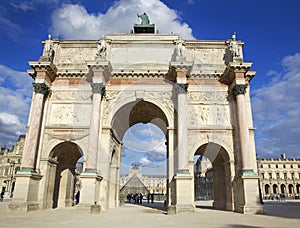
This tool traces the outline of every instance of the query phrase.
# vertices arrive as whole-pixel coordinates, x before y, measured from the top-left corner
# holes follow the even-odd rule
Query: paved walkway
[[[22,212],[12,212],[5,210],[9,202],[0,202],[0,227],[21,227],[40,228],[53,227],[57,228],[64,227],[76,228],[117,227],[127,228],[140,227],[144,228],[151,227],[178,227],[182,228],[191,227],[219,227],[228,228],[281,227],[299,227],[300,223],[300,200],[296,201],[276,202],[265,202],[265,215],[245,215],[237,213],[221,211],[209,209],[207,205],[196,208],[195,213],[191,213],[172,215],[166,215],[166,212],[158,209],[132,204],[126,204],[122,207],[108,210],[99,214],[91,214],[87,212],[83,212],[75,208],[53,209],[40,211]],[[155,204],[156,207],[161,204]]]

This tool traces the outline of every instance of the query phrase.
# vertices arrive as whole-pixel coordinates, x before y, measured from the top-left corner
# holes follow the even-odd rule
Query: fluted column
[[[102,98],[104,91],[105,87],[103,83],[93,83],[92,86],[93,97],[92,98],[92,110],[90,128],[89,135],[88,152],[86,161],[86,165],[85,172],[91,172],[96,173],[97,169],[97,154],[98,150],[99,130],[100,121],[101,107]]]
[[[177,135],[178,147],[177,145],[178,153],[178,171],[186,170],[188,168],[187,165],[188,160],[187,151],[187,103],[186,95],[187,97],[186,91],[187,93],[188,84],[186,83],[176,83],[177,101]]]
[[[35,162],[38,143],[41,125],[41,121],[43,113],[44,101],[45,96],[47,96],[49,92],[49,90],[48,86],[44,83],[33,83],[34,91],[33,99],[32,104],[29,122],[28,131],[26,135],[26,137],[23,154],[22,165],[22,171],[25,172],[30,172],[34,170],[35,168]]]

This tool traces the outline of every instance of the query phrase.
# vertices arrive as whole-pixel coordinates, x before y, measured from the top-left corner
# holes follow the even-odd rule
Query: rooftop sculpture
[[[150,24],[149,16],[144,12],[143,14],[140,14],[142,15],[137,14],[138,18],[142,19],[140,24],[135,24],[134,27],[134,33],[155,33],[155,24]]]

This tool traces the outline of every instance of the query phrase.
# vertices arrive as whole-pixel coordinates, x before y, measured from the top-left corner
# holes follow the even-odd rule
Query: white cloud
[[[118,0],[104,14],[100,13],[96,14],[88,13],[84,6],[73,4],[64,4],[52,13],[52,25],[50,31],[54,36],[58,36],[67,39],[98,39],[103,35],[114,33],[129,33],[135,23],[140,23],[136,13],[142,14],[141,13],[146,12],[150,18],[150,22],[156,24],[156,28],[160,33],[167,34],[174,33],[181,34],[184,39],[193,39],[192,30],[189,25],[181,21],[178,13],[174,10],[169,8],[162,2],[158,0],[150,0],[146,1],[142,0]]]
[[[0,105],[1,109],[0,118],[0,146],[5,145],[12,146],[17,139],[20,133],[24,133],[27,122],[32,93],[32,88],[31,84],[32,80],[28,74],[24,72],[15,71],[3,65],[0,65]]]
[[[139,161],[139,163],[143,166],[149,166],[151,164],[151,160],[150,162],[146,157],[142,157]]]
[[[288,56],[283,59],[282,64],[284,70],[283,73],[270,72],[270,75],[274,75],[275,79],[271,81],[268,85],[253,91],[254,95],[252,101],[255,125],[257,129],[256,132],[257,153],[260,155],[279,156],[274,154],[286,153],[291,157],[298,157],[300,128],[299,119],[300,121],[300,53],[290,56]]]
[[[10,147],[15,143],[22,130],[24,130],[23,127],[24,127],[21,123],[18,116],[16,116],[16,115],[4,112],[1,112],[0,115],[0,146],[2,146],[6,145]]]

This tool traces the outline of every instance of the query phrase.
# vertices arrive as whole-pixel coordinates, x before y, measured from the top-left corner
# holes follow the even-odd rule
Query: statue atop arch
[[[150,20],[148,15],[144,12],[144,13],[140,15],[138,14],[137,13],[137,17],[141,19],[141,23],[139,24],[135,24],[134,27],[134,33],[155,33],[155,24],[150,24]]]
[[[141,25],[149,25],[150,23],[150,21],[148,16],[144,11],[144,13],[140,15],[138,14],[137,13],[138,18],[141,18],[142,22],[141,20]]]

